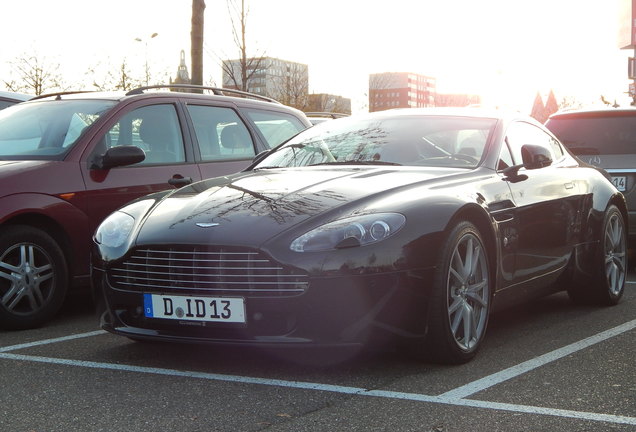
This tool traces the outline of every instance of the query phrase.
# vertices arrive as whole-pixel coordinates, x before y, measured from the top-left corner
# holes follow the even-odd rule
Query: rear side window
[[[574,153],[580,155],[589,155],[632,154],[636,153],[636,113],[630,116],[600,117],[587,116],[573,117],[560,117],[549,119],[546,125],[557,137],[567,147]]]
[[[247,128],[236,112],[230,108],[195,105],[188,105],[188,110],[192,120],[202,160],[209,161],[235,159],[252,159],[255,155],[254,144]]]
[[[248,116],[255,124],[267,142],[267,145],[272,148],[287,140],[301,131],[307,128],[298,118],[290,114],[279,112],[254,109],[244,109]]]

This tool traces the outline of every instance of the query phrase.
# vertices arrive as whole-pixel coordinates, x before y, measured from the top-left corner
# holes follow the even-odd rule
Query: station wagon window
[[[86,100],[80,101],[44,101],[18,105],[9,110],[1,110],[0,115],[0,159],[57,159],[62,157],[69,151],[88,128],[92,124],[105,112],[113,106],[115,102]]]
[[[202,160],[207,161],[234,159],[252,159],[255,155],[254,144],[247,128],[236,112],[231,108],[194,105],[188,105],[188,110],[192,120]]]
[[[134,145],[144,150],[146,157],[143,161],[135,165],[184,163],[185,159],[184,143],[175,107],[170,104],[160,104],[137,108],[124,116],[103,136],[101,153],[111,147],[125,145]]]
[[[290,114],[279,112],[254,109],[244,109],[248,116],[254,123],[264,137],[269,147],[272,148],[284,142],[301,131],[307,128],[298,118]]]

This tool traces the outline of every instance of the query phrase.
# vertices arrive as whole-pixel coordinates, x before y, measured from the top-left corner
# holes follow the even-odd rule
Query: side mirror
[[[125,146],[118,146],[108,149],[105,154],[97,157],[93,162],[90,168],[93,169],[108,169],[121,166],[125,166],[139,163],[145,159],[145,154],[143,150],[136,146],[129,145]]]
[[[534,145],[527,144],[522,146],[521,150],[522,160],[524,167],[529,170],[541,168],[548,166],[552,163],[552,158],[548,149],[542,146]]]
[[[526,180],[527,176],[518,174],[519,169],[524,168],[531,170],[548,166],[552,163],[552,159],[549,150],[544,147],[536,145],[527,144],[522,146],[521,151],[522,159],[522,163],[517,165],[511,166],[506,168],[501,171],[510,181],[516,182]]]

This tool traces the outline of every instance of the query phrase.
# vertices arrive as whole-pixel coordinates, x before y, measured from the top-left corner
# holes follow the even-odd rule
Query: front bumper
[[[183,321],[166,319],[146,318],[143,312],[143,293],[117,289],[110,285],[105,271],[93,267],[92,281],[101,327],[109,332],[137,339],[232,345],[261,346],[308,346],[327,347],[382,344],[399,339],[417,339],[426,336],[427,302],[432,270],[406,271],[369,275],[311,278],[308,289],[302,294],[282,297],[245,296],[246,324],[238,324]],[[200,293],[190,293],[198,296],[205,295]]]

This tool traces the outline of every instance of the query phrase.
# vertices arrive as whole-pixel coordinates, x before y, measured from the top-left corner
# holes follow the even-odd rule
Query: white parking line
[[[386,398],[478,408],[521,413],[546,415],[567,418],[621,424],[636,425],[636,417],[632,417],[530,406],[483,401],[390,391],[372,390],[361,388],[306,382],[269,379],[178,370],[86,361],[53,358],[6,353],[0,353],[0,359],[34,362],[127,372],[141,373],[239,383],[272,386],[308,390],[323,391],[361,396]]]
[[[396,399],[512,412],[543,415],[610,423],[636,425],[636,417],[623,416],[504,403],[466,399],[466,397],[513,378],[588,347],[636,328],[636,319],[624,324],[507,369],[450,391],[438,396],[390,391],[373,390],[362,388],[296,381],[281,380],[208,373],[97,362],[44,357],[9,353],[10,351],[105,334],[103,330],[50,339],[0,348],[0,359],[43,363],[127,372],[152,374],[227,382],[261,385],[330,392],[363,396]]]
[[[20,349],[28,348],[32,347],[61,342],[72,340],[80,338],[89,337],[104,334],[108,332],[101,330],[90,332],[85,333],[66,336],[62,337],[43,340],[33,342],[10,346],[4,347],[0,347],[0,353],[5,352],[14,351]]]
[[[478,380],[442,394],[441,397],[456,398],[464,398],[511,379],[576,352],[636,328],[636,319],[624,324],[553,351]]]

